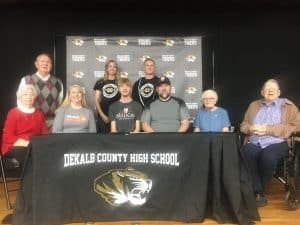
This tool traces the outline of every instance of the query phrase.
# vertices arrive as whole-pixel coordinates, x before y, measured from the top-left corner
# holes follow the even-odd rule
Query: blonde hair
[[[153,64],[155,64],[155,60],[153,58],[149,57],[145,59],[143,63],[145,64],[148,60],[149,61],[153,62]]]
[[[128,86],[132,87],[132,83],[130,79],[126,78],[120,78],[119,82],[118,83],[118,87],[119,87],[124,84],[128,85]]]
[[[209,90],[205,90],[202,94],[201,100],[202,98],[202,100],[208,96],[213,96],[216,100],[217,102],[218,100],[218,96],[216,92],[217,91],[215,91],[211,89],[207,89]]]
[[[75,85],[71,85],[68,89],[66,96],[63,102],[60,106],[56,111],[60,110],[58,109],[62,107],[70,106],[71,103],[70,98],[70,92],[72,88],[79,88],[80,91],[82,95],[82,98],[81,103],[82,107],[86,108],[87,106],[85,95],[85,94],[82,87],[80,85],[74,84]]]
[[[106,80],[108,79],[108,74],[107,70],[110,63],[114,63],[114,64],[116,67],[115,81],[116,79],[117,83],[120,78],[120,70],[118,65],[116,61],[114,60],[109,60],[105,65],[105,66],[104,80]]]
[[[119,67],[116,61],[114,60],[109,60],[105,65],[104,77],[97,80],[96,83],[97,84],[101,83],[106,80],[108,80],[108,75],[107,70],[108,66],[110,63],[114,63],[116,67],[116,71],[115,78],[117,84],[121,76]]]
[[[37,95],[37,91],[35,87],[31,84],[24,84],[26,85],[21,85],[17,91],[16,94],[18,100],[23,94],[26,90],[32,90],[34,97],[38,96]]]

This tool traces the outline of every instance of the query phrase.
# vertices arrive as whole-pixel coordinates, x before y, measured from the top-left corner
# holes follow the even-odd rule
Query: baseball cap
[[[162,84],[166,84],[171,85],[171,83],[169,79],[167,79],[169,78],[165,76],[161,76],[159,79],[157,86],[160,86]]]

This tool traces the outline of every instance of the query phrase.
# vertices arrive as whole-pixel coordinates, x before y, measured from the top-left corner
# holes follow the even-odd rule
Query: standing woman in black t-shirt
[[[113,60],[109,60],[105,65],[105,69],[104,78],[99,79],[94,86],[95,93],[94,98],[95,106],[98,114],[97,127],[99,133],[110,133],[110,127],[108,114],[109,106],[115,101],[119,100],[120,96],[117,85],[120,75],[119,68],[117,62]]]

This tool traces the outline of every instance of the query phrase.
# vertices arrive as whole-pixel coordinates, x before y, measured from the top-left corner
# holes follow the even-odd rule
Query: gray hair
[[[16,94],[17,98],[19,99],[24,92],[28,90],[32,90],[33,93],[36,98],[37,94],[37,91],[35,87],[31,84],[24,84],[26,85],[21,85],[17,91]]]
[[[269,80],[265,81],[263,85],[261,90],[265,90],[264,89],[267,83],[275,83],[278,87],[279,91],[280,89],[280,85],[278,80],[274,79],[267,79]]]
[[[202,100],[208,96],[213,96],[216,100],[217,102],[218,100],[218,96],[216,92],[217,91],[215,91],[211,89],[207,89],[209,90],[205,90],[202,94],[201,100],[202,98]]]

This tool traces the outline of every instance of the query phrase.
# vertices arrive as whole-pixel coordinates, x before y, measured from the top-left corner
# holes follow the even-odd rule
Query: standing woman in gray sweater
[[[68,90],[68,92],[62,104],[58,109],[55,117],[52,132],[55,133],[96,133],[96,125],[94,115],[92,111],[87,106],[86,102],[85,95],[82,88],[78,85],[71,85]]]

